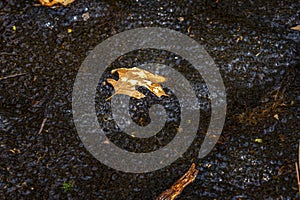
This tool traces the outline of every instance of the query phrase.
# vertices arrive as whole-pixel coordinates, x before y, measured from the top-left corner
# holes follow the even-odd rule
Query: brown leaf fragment
[[[291,31],[292,30],[300,31],[300,25],[298,25],[294,27],[291,27]]]
[[[158,200],[174,200],[183,190],[187,185],[194,181],[199,171],[195,168],[195,164],[193,163],[187,172],[168,189],[161,194],[155,199]]]
[[[115,93],[110,97],[107,100],[111,99],[114,95],[119,94],[124,94],[135,98],[140,99],[145,97],[145,95],[140,92],[136,90],[136,86],[141,86],[145,87],[155,94],[158,97],[164,96],[168,96],[164,91],[162,87],[159,83],[167,81],[165,77],[159,75],[153,74],[145,70],[137,68],[138,67],[134,67],[132,68],[120,68],[112,70],[111,73],[113,73],[118,72],[119,76],[119,80],[117,81],[113,79],[108,78],[107,81],[110,84],[114,87]]]
[[[76,0],[39,0],[40,3],[44,6],[52,7],[53,5],[58,4],[65,6],[66,6],[71,3],[75,1]]]

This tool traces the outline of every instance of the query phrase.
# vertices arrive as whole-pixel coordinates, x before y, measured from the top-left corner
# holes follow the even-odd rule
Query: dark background
[[[195,181],[185,189],[178,199],[299,199],[295,168],[298,155],[299,127],[299,52],[300,32],[289,30],[300,23],[300,1],[270,1],[260,0],[236,1],[222,0],[217,4],[213,1],[98,1],[78,0],[66,7],[49,8],[32,5],[39,2],[26,0],[22,1],[0,1],[0,37],[1,41],[0,64],[0,77],[23,73],[23,75],[0,80],[0,199],[153,199],[169,187],[189,169],[191,162],[196,162],[199,173]],[[72,89],[78,69],[87,55],[95,46],[111,36],[123,31],[146,26],[163,27],[176,30],[191,37],[204,46],[214,60],[222,75],[227,90],[228,100],[228,109],[226,123],[220,139],[212,152],[202,160],[197,160],[192,149],[185,156],[166,168],[148,174],[128,174],[111,169],[97,161],[84,147],[77,134],[72,119]],[[64,182],[74,182],[74,189],[70,192],[65,192],[62,187]],[[42,132],[38,134],[44,118],[48,118]],[[88,12],[90,16],[89,20],[83,21],[82,14]],[[209,116],[209,111],[204,111],[204,116]],[[256,139],[262,139],[262,143],[255,142]],[[195,145],[196,151],[201,143]],[[273,116],[277,114],[278,120]]]

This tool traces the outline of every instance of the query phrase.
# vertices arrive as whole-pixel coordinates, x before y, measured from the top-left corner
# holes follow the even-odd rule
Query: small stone
[[[264,141],[262,139],[258,138],[256,138],[255,141],[257,143],[262,143]]]
[[[184,21],[184,17],[180,17],[178,18],[177,18],[180,22]]]
[[[82,14],[82,17],[84,21],[87,21],[90,17],[89,12],[86,12]]]

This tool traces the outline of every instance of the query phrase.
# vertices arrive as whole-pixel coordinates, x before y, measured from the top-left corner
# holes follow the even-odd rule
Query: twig
[[[47,120],[47,118],[44,118],[43,120],[39,131],[38,134],[39,136],[41,134],[45,124]]]
[[[298,185],[299,192],[298,190],[300,196],[300,183],[299,174],[299,170],[297,162],[295,162],[296,169],[296,173]]]
[[[300,142],[299,140],[298,149],[299,147],[298,152],[298,166],[300,166]]]
[[[109,97],[106,99],[104,100],[107,101],[108,101],[112,99],[112,97],[113,97],[118,93],[115,93],[113,94]]]
[[[12,56],[17,55],[17,54],[13,52],[14,53],[2,52],[1,51],[0,55],[5,55]],[[4,14],[4,12],[2,13],[1,11],[0,14]]]
[[[298,155],[298,162],[299,163],[295,162],[296,169],[296,173],[298,185],[299,192],[298,196],[299,194],[299,200],[300,198],[300,178],[299,173],[300,159],[300,140],[299,143],[298,148],[299,146]]]
[[[10,78],[12,78],[24,75],[27,73],[21,73],[17,74],[9,75],[5,77],[0,77],[0,81],[3,80]]]
[[[162,193],[159,197],[156,198],[156,200],[174,200],[182,191],[187,185],[194,181],[198,173],[198,171],[195,167],[195,164],[193,163],[189,170],[178,180],[172,185],[170,189],[168,189]]]

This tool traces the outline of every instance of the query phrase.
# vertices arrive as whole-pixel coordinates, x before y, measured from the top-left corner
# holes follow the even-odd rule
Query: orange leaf
[[[43,6],[47,6],[50,7],[56,4],[60,4],[64,6],[66,6],[71,3],[75,1],[76,0],[39,0],[39,1]]]
[[[145,87],[152,92],[158,97],[164,96],[168,96],[164,91],[163,89],[159,83],[167,81],[165,77],[159,75],[153,74],[145,70],[137,68],[138,67],[134,67],[132,68],[121,68],[115,69],[111,71],[113,73],[118,72],[119,76],[119,80],[117,81],[113,79],[108,78],[107,81],[110,84],[114,87],[115,92],[112,96],[107,99],[108,101],[113,96],[117,94],[124,94],[135,98],[140,99],[145,97],[145,95],[140,92],[136,90],[136,86],[141,86]]]
[[[290,28],[293,30],[300,31],[300,25],[297,25],[297,26]]]

